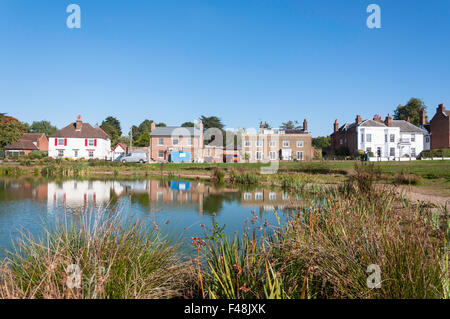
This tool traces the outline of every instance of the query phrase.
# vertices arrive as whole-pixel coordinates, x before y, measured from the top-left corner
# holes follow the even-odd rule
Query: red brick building
[[[33,151],[48,151],[48,140],[44,133],[26,133],[16,142],[6,147],[5,148],[6,152],[11,153],[23,153],[27,155]]]
[[[431,142],[431,148],[433,149],[450,148],[450,110],[446,110],[443,104],[440,104],[436,110],[436,113],[430,122]]]

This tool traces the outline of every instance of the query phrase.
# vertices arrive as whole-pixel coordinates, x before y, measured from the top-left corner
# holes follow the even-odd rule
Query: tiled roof
[[[94,128],[88,123],[82,123],[80,132],[75,129],[77,123],[72,123],[67,126],[49,137],[56,138],[93,138],[110,139],[110,136],[98,127]]]
[[[186,133],[190,135],[191,136],[200,136],[200,130],[196,128],[192,127],[181,127],[171,126],[169,127],[157,127],[151,132],[151,136],[172,136],[175,130],[177,130],[179,134],[176,134],[181,136],[186,134]]]
[[[401,120],[392,120],[392,127],[399,127],[401,132],[411,132],[422,133],[426,133],[426,131],[414,125],[407,121]]]
[[[5,146],[5,150],[39,150],[39,149],[32,141],[28,140],[20,140],[16,142],[6,147]]]
[[[360,126],[365,127],[386,127],[386,125],[377,121],[373,120],[364,120],[360,125]]]

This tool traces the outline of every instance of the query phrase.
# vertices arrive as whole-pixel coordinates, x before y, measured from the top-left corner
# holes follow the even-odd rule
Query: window
[[[277,154],[277,152],[275,151],[270,151],[270,155],[269,153],[270,157],[270,160],[276,160]]]
[[[411,142],[415,142],[416,141],[414,132],[412,135],[411,133]]]
[[[88,154],[89,158],[93,158],[94,156],[94,151],[89,151]]]
[[[164,156],[164,151],[163,150],[159,150],[158,153],[158,158],[163,158]]]
[[[371,151],[371,147],[367,147],[366,150],[366,152],[370,153]]]
[[[289,147],[290,146],[290,142],[287,140],[283,140],[282,144],[284,148],[285,147]]]
[[[344,144],[343,143],[343,140],[341,138],[340,140],[340,145]]]
[[[179,144],[179,140],[176,136],[176,138],[172,138],[172,144],[174,145],[178,145]]]
[[[387,144],[388,140],[388,136],[389,135],[385,134],[385,141]]]
[[[390,156],[395,157],[395,148],[390,148]]]
[[[245,140],[245,147],[251,147],[251,141],[249,140]]]
[[[271,140],[270,143],[270,147],[277,147],[278,144],[276,140]]]
[[[364,143],[364,134],[361,134],[361,143]]]
[[[297,160],[303,160],[303,151],[297,151]]]
[[[252,198],[252,194],[250,193],[244,193],[244,200],[247,201],[251,200]]]
[[[262,192],[259,192],[255,193],[255,200],[263,200],[263,194]]]
[[[304,142],[302,140],[298,140],[297,143],[297,147],[299,147],[299,148],[304,146]]]
[[[64,155],[64,150],[58,150],[58,157],[63,157]]]
[[[430,142],[430,138],[428,137],[426,137],[426,143],[429,143]]]
[[[395,142],[395,134],[390,134],[390,142]]]
[[[94,139],[89,139],[88,142],[89,147],[90,146],[94,146],[95,144],[95,143]]]
[[[263,155],[261,151],[257,151],[255,154],[256,156],[256,160],[261,160],[263,159]]]
[[[273,200],[272,201],[276,200],[277,196],[278,195],[274,192],[270,192],[269,195],[269,200]]]
[[[66,140],[63,139],[58,139],[58,146],[64,146],[65,145],[64,141]]]
[[[416,157],[416,149],[415,148],[411,148],[411,157]]]
[[[78,156],[78,150],[74,150],[74,157],[77,158]]]
[[[256,147],[260,147],[258,148],[263,147],[263,140],[257,140],[256,143]]]
[[[191,146],[193,145],[193,138],[188,138],[188,143],[187,141],[188,144],[186,145]]]
[[[158,140],[158,144],[159,146],[163,146],[164,144],[164,139],[163,138],[159,138]]]
[[[372,142],[371,134],[367,134],[366,137],[366,142],[370,143],[371,142]]]
[[[163,199],[163,192],[157,192],[157,199],[158,201],[162,201]]]

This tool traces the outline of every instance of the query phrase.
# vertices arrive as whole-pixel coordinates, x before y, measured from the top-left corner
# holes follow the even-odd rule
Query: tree
[[[271,127],[269,123],[265,121],[263,124],[263,129],[271,129]]]
[[[421,125],[420,124],[420,118],[419,113],[421,108],[426,109],[426,107],[424,103],[421,99],[415,98],[411,98],[405,106],[399,105],[397,108],[394,112],[394,120],[407,120],[409,116],[409,118],[411,123],[417,126]]]
[[[282,129],[301,129],[302,127],[299,123],[298,121],[292,121],[290,120],[287,122],[282,123],[281,128]]]
[[[194,127],[195,126],[193,122],[186,122],[182,124],[181,127]]]
[[[312,146],[315,148],[327,148],[331,146],[331,138],[330,136],[324,137],[320,136],[316,138],[313,138],[312,141]]]
[[[0,120],[0,148],[3,149],[7,146],[17,141],[21,138],[23,134],[27,132],[28,125],[26,123],[22,123],[15,119],[10,121],[11,118],[3,122],[4,118]]]
[[[140,134],[149,133],[151,132],[151,126],[153,122],[154,121],[146,119],[139,125],[138,130]]]
[[[207,117],[202,115],[200,119],[203,123],[205,131],[211,128],[219,128],[217,129],[224,130],[222,129],[226,126],[222,123],[221,119],[215,116]]]
[[[120,135],[116,128],[111,124],[105,121],[104,121],[100,127],[111,137],[111,143],[114,147],[117,144],[120,137]]]
[[[135,146],[144,147],[148,147],[150,144],[150,133],[148,132],[144,132],[146,133],[141,134],[137,139],[135,143]]]
[[[159,127],[167,127],[167,125],[165,123],[161,122],[159,123],[158,123],[154,126]]]
[[[34,121],[30,127],[30,132],[33,133],[44,133],[47,137],[47,138],[51,135],[57,132],[57,128],[54,126],[48,121],[44,121]]]
[[[115,118],[116,117],[109,116],[103,121],[101,126],[100,126],[103,130],[109,134],[110,133],[106,131],[103,126],[106,124],[108,124],[112,126],[120,137],[122,135],[122,131],[120,121]],[[110,129],[110,127],[107,128]]]

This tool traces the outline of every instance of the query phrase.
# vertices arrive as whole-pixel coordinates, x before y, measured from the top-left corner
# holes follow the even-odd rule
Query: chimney
[[[260,125],[260,134],[263,134],[263,123],[261,120]]]
[[[357,115],[355,121],[358,125],[359,124],[362,122],[362,119],[360,115]]]
[[[82,127],[82,118],[80,114],[77,118],[75,126],[76,131],[81,131]]]
[[[335,134],[338,130],[339,128],[338,120],[336,119],[334,123],[334,132]]]
[[[308,132],[308,123],[306,119],[304,119],[303,126],[303,130],[304,132]]]
[[[421,108],[419,112],[419,121],[421,126],[425,125],[426,123],[426,112],[424,108]]]
[[[437,109],[437,113],[438,112],[444,113],[445,111],[445,109],[444,104],[439,104]]]
[[[156,127],[156,124],[153,120],[151,123],[151,131],[153,132],[154,131]]]
[[[410,116],[408,116],[406,121],[409,122],[410,122]]]
[[[392,117],[391,119],[390,115],[389,113],[385,120],[385,122],[384,122],[386,126],[391,127],[392,125]]]
[[[373,120],[379,122],[383,122],[381,118],[377,113],[375,116],[374,114]]]

